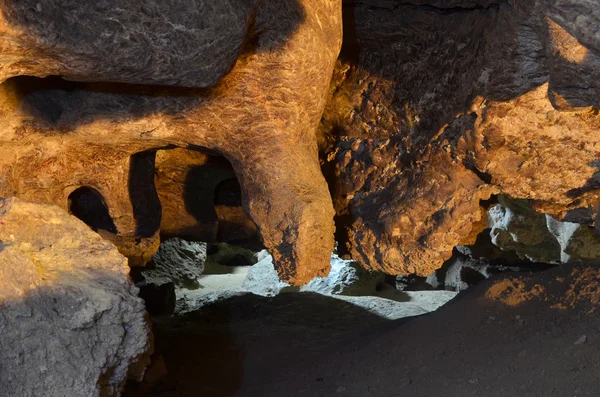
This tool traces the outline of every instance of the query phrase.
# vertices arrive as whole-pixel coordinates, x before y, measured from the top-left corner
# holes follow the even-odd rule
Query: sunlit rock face
[[[591,224],[598,217],[597,202],[600,117],[598,113],[600,93],[600,50],[597,39],[600,17],[591,2],[557,1],[496,2],[492,1],[413,2],[364,0],[344,3],[344,46],[334,74],[329,102],[321,125],[324,168],[331,182],[339,236],[343,247],[369,268],[390,273],[430,274],[451,256],[453,246],[470,244],[487,225],[486,199],[501,193],[514,198],[530,199],[535,210],[553,215],[556,219]]]
[[[0,128],[0,197],[16,196],[33,201],[67,207],[71,195],[81,187],[98,193],[95,208],[105,208],[113,222],[109,231],[92,224],[137,266],[147,262],[158,248],[161,222],[165,222],[166,234],[179,235],[171,220],[178,209],[191,215],[183,199],[166,203],[165,218],[161,214],[161,198],[169,198],[169,188],[156,190],[157,150],[175,148],[197,149],[226,158],[239,183],[244,209],[251,223],[237,211],[222,205],[225,216],[247,225],[248,234],[257,229],[274,258],[280,276],[290,283],[301,284],[328,272],[330,254],[333,247],[333,210],[327,184],[321,173],[315,132],[323,111],[332,72],[341,45],[342,25],[340,2],[315,0],[223,1],[213,2],[109,1],[92,4],[83,1],[53,2],[1,1],[2,20],[0,25],[1,79],[19,75],[47,76],[53,74],[88,83],[70,83],[58,78],[39,80],[29,77],[8,78],[0,88],[0,108],[4,121]],[[135,84],[114,84],[98,82],[115,81]],[[181,189],[181,183],[174,183],[173,190]]]
[[[89,229],[84,223],[57,207],[23,202],[17,199],[0,199],[0,320],[0,396],[118,396],[127,378],[140,379],[151,352],[151,335],[143,301],[137,297],[137,290],[128,278],[129,268],[126,260],[113,245]]]
[[[411,3],[388,0],[328,1],[306,0],[267,1],[165,2],[100,1],[92,5],[82,1],[40,3],[29,1],[1,1],[0,42],[0,108],[4,122],[0,127],[0,197],[16,196],[35,202],[54,204],[86,217],[88,225],[116,244],[132,266],[145,264],[158,249],[160,238],[179,237],[204,241],[241,241],[260,237],[273,256],[280,278],[295,285],[327,274],[334,235],[333,213],[337,213],[336,236],[344,250],[365,267],[390,273],[430,274],[448,259],[454,246],[472,243],[486,224],[487,199],[496,194],[531,200],[535,210],[569,222],[592,224],[598,216],[598,189],[600,66],[599,11],[594,1],[548,0],[507,1],[485,0],[415,0]],[[345,29],[342,56],[335,65],[342,39],[342,15]]]

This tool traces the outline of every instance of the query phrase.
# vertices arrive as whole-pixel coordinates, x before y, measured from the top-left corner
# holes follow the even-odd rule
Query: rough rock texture
[[[501,193],[514,198],[531,199],[536,210],[576,222],[590,224],[598,218],[599,157],[600,52],[594,39],[600,18],[590,2],[530,0],[520,2],[506,1],[406,2],[363,0],[344,3],[344,45],[331,86],[331,96],[320,127],[324,169],[332,187],[340,247],[369,268],[394,274],[411,273],[429,275],[450,257],[453,247],[472,243],[486,225],[486,199]]]
[[[0,199],[0,329],[0,395],[29,397],[40,396],[58,397],[67,396],[118,396],[127,377],[139,379],[148,360],[151,336],[142,299],[136,298],[137,290],[129,280],[127,261],[112,245],[93,232],[80,221],[56,207],[29,203],[14,199]]]
[[[250,269],[243,282],[242,287],[244,290],[260,296],[274,296],[291,289],[290,285],[282,281],[279,277],[273,265],[273,259],[269,254],[259,261]]]
[[[117,81],[129,83],[174,85],[196,87],[212,86],[233,66],[241,51],[248,31],[255,22],[257,0],[224,0],[209,2],[179,0],[138,2],[133,0],[122,1],[104,0],[91,4],[84,0],[59,1],[55,0],[40,2],[36,0],[3,0],[0,4],[2,15],[0,22],[0,46],[4,60],[0,68],[0,82],[17,75],[43,76],[61,75],[71,79],[87,81]],[[295,23],[300,23],[304,16],[300,4],[294,3],[296,10],[291,16]],[[283,34],[292,34],[294,25],[290,25]]]
[[[573,262],[596,263],[600,260],[600,234],[597,229],[577,223],[556,221],[551,215],[536,213],[526,200],[510,200],[504,197],[499,197],[499,203],[489,210],[489,221],[491,242],[502,249],[514,251],[520,256],[533,261],[549,263],[562,263]]]
[[[414,275],[401,275],[396,277],[396,289],[407,292],[408,291],[444,290],[453,291],[462,291],[474,286],[494,275],[505,273],[514,273],[529,274],[550,269],[556,266],[547,263],[535,262],[525,259],[520,259],[513,251],[509,251],[507,257],[500,256],[492,259],[480,257],[476,259],[470,256],[463,254],[457,249],[449,260],[433,273],[425,277],[421,277]],[[513,262],[506,260],[514,256],[518,258]]]
[[[234,170],[225,158],[200,151],[184,149],[174,149],[170,150],[159,150],[156,155],[156,167],[155,184],[162,209],[162,217],[160,225],[160,233],[163,238],[178,236],[186,239],[206,242],[252,240],[256,240],[259,235],[255,225],[246,215],[242,207],[241,192]]]
[[[221,267],[251,266],[257,263],[259,254],[263,257],[266,251],[262,250],[263,254],[255,252],[249,249],[243,247],[222,243],[220,244],[211,244],[208,246],[207,253],[208,253],[206,267],[212,266]]]
[[[143,263],[158,249],[161,203],[155,189],[156,150],[173,147],[202,148],[225,157],[232,166],[241,187],[244,209],[257,227],[266,247],[272,252],[280,277],[296,285],[328,272],[328,260],[333,244],[333,210],[327,185],[320,169],[315,132],[325,105],[327,90],[341,43],[341,1],[299,0],[266,0],[255,7],[253,2],[220,1],[213,4],[190,2],[118,2],[122,7],[112,7],[114,2],[101,2],[92,6],[82,1],[41,3],[0,1],[4,78],[19,74],[38,75],[61,74],[77,80],[98,80],[206,86],[215,82],[226,70],[232,70],[208,89],[89,83],[68,83],[59,79],[38,80],[27,76],[10,79],[0,86],[0,110],[5,121],[0,128],[0,195],[13,195],[37,202],[50,203],[66,208],[69,195],[82,186],[95,189],[103,198],[117,232],[111,237],[121,251]],[[197,46],[196,33],[206,40],[206,50],[190,51],[189,42]],[[181,41],[169,37],[171,30],[181,30]],[[115,27],[113,36],[106,36],[107,24]],[[240,54],[232,68],[232,54]],[[168,73],[163,65],[172,64]],[[200,30],[186,30],[197,25]]]
[[[184,287],[189,289],[193,289],[199,287],[198,279],[203,272],[207,256],[206,243],[189,242],[179,238],[172,238],[161,243],[160,247],[146,268],[140,272],[146,284],[162,285],[171,282],[177,287]]]
[[[330,274],[326,277],[317,277],[301,288],[302,291],[314,292],[324,294],[330,294],[351,296],[370,295],[374,294],[378,286],[383,283],[385,278],[383,273],[377,272],[371,272],[362,268],[355,262],[342,259],[332,253],[331,260],[331,269]]]

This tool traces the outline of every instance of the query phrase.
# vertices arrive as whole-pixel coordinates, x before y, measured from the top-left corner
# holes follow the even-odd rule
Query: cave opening
[[[97,190],[88,186],[83,186],[74,190],[68,197],[68,202],[69,212],[84,222],[95,231],[104,230],[114,234],[118,232],[113,220],[110,215],[109,210],[101,193]]]
[[[231,164],[224,156],[205,148],[195,147],[177,148],[157,151],[154,175],[154,182],[162,208],[162,216],[160,228],[161,237],[163,241],[176,236],[191,241],[205,242],[210,244],[225,243],[241,246],[247,246],[259,251],[264,248],[257,227],[245,212],[242,203],[242,191],[234,169]]]
[[[160,212],[146,211],[144,216],[160,220],[160,246],[150,261],[142,268],[132,268],[131,276],[141,290],[141,296],[145,299],[150,315],[171,315],[177,312],[191,311],[196,305],[195,301],[210,295],[227,294],[229,290],[241,287],[250,267],[268,255],[256,226],[243,210],[242,191],[234,169],[228,160],[218,153],[202,147],[193,146],[184,148],[161,148],[137,163],[146,167],[137,167],[144,172],[136,172],[144,177],[135,186],[142,184],[153,191],[161,208]],[[139,207],[134,201],[141,198],[132,196],[133,208]]]
[[[264,1],[170,2],[122,0],[119,9],[77,0],[76,13],[52,2],[5,0],[0,6],[3,19],[0,71],[5,78],[21,73],[60,77],[11,77],[0,86],[0,139],[0,317],[0,395],[118,396],[128,374],[127,396],[348,396],[597,396],[600,335],[600,198],[599,147],[600,41],[593,28],[600,23],[593,1],[420,0],[409,2],[373,0],[339,1]],[[278,219],[274,234],[263,228],[271,246],[299,244],[297,258],[325,265],[327,257],[314,255],[324,233],[299,205],[275,202],[295,187],[274,181],[299,174],[302,194],[315,186],[300,174],[309,163],[276,161],[278,152],[292,160],[317,130],[322,167],[334,201],[337,249],[330,255],[331,273],[298,288],[281,282],[276,267],[288,259],[265,251],[258,228],[244,212],[242,188],[231,164],[219,153],[197,146],[205,133],[213,148],[227,148],[245,173],[244,186],[255,198],[267,198],[266,213],[298,214],[309,233],[296,233]],[[64,203],[68,192],[68,211],[83,221],[77,233],[63,229],[67,214],[45,205],[28,214],[35,204]],[[479,213],[474,200],[494,191],[522,197],[495,196],[481,203],[488,224],[470,224]],[[442,265],[429,276],[395,276],[399,270],[419,274]],[[113,244],[128,258],[136,289],[127,277],[128,269]],[[260,176],[250,173],[255,165],[266,167]],[[32,203],[6,201],[11,194]],[[90,228],[112,242],[101,241]]]

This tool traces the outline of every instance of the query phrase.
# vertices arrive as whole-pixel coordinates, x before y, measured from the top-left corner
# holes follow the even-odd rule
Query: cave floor
[[[412,318],[391,321],[379,317],[349,303],[313,293],[285,294],[270,298],[251,295],[236,296],[182,316],[153,318],[157,356],[162,355],[167,371],[165,380],[152,384],[130,384],[124,396],[208,396],[212,397],[241,396],[281,397],[286,396],[350,396],[354,397],[407,396],[498,396],[598,396],[600,383],[600,317],[597,309],[600,305],[600,271],[595,268],[564,265],[548,271],[529,276],[502,275],[485,281],[460,294],[452,301],[435,312]]]

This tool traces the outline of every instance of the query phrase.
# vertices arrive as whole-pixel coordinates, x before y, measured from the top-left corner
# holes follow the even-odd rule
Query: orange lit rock
[[[163,7],[153,1],[142,7],[136,2],[125,2],[121,11],[103,9],[108,3],[75,2],[73,7],[86,11],[76,15],[58,4],[38,6],[29,2],[2,2],[3,30],[0,40],[3,57],[4,78],[19,74],[42,76],[59,73],[71,79],[156,84],[170,84],[201,87],[209,85],[231,68],[215,85],[205,89],[95,83],[66,83],[60,79],[38,80],[19,76],[2,84],[1,108],[5,122],[0,128],[0,196],[14,195],[38,202],[55,204],[65,208],[73,191],[83,186],[95,189],[102,197],[116,229],[115,243],[137,263],[146,261],[155,250],[161,217],[153,176],[156,150],[172,147],[200,147],[224,156],[232,166],[241,187],[244,211],[256,225],[266,247],[272,252],[281,278],[296,285],[327,273],[333,242],[333,210],[327,185],[321,173],[315,132],[324,108],[329,81],[341,43],[340,1],[301,0],[267,1],[248,8],[248,2],[236,7],[233,0],[209,4],[206,10],[196,10],[194,3],[185,2],[164,13],[154,31],[143,23]],[[222,45],[191,48],[186,40],[200,31],[185,31],[187,24],[201,24],[206,21],[205,39]],[[180,28],[171,18],[186,18],[180,42],[166,47],[152,35]],[[120,25],[113,39],[103,37],[105,24]],[[149,63],[139,63],[142,52],[150,57]],[[78,30],[94,28],[100,29],[76,36]],[[193,19],[196,14],[203,16],[198,22]],[[235,66],[229,55],[236,54]],[[173,70],[163,68],[172,63]],[[128,41],[137,36],[141,41]]]
[[[482,227],[482,207],[491,196],[502,193],[511,197],[534,200],[534,208],[561,218],[569,216],[589,225],[598,219],[598,174],[600,119],[600,47],[592,26],[599,26],[600,16],[590,1],[568,2],[572,7],[561,6],[555,1],[498,2],[490,1],[415,1],[414,5],[381,0],[365,0],[344,4],[344,46],[334,74],[320,135],[327,173],[332,187],[341,248],[369,268],[395,274],[405,273],[430,274],[449,257],[454,246],[469,243]]]

